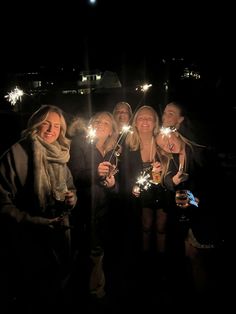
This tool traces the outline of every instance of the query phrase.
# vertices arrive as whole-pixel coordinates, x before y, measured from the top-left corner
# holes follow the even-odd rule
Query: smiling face
[[[182,150],[184,146],[184,142],[181,139],[176,132],[173,132],[168,135],[158,134],[158,136],[156,138],[156,142],[158,146],[168,153],[180,153]]]
[[[153,112],[147,108],[145,108],[141,110],[140,111],[137,115],[135,124],[137,129],[139,133],[153,133],[153,131],[155,127],[155,118]]]
[[[112,135],[112,122],[111,118],[107,115],[106,114],[102,114],[98,116],[96,116],[98,117],[94,120],[92,125],[93,127],[96,131],[96,137],[99,139],[106,139],[107,137]]]
[[[124,103],[120,102],[116,107],[113,114],[114,116],[115,121],[116,121],[119,128],[120,130],[124,125],[128,125],[129,124],[130,116],[130,112],[128,107],[127,104],[123,102]]]
[[[58,138],[60,134],[61,126],[61,120],[59,115],[55,112],[49,112],[45,120],[39,125],[38,130],[38,135],[46,142],[50,144],[56,141]]]
[[[169,103],[171,104],[167,104],[163,113],[162,117],[162,121],[163,127],[175,127],[178,129],[181,123],[184,119],[184,118],[181,114],[181,109],[173,103]]]

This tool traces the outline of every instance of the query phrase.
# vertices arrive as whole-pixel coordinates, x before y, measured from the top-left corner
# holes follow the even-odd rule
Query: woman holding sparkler
[[[89,291],[92,297],[99,300],[105,296],[105,277],[103,269],[104,244],[105,240],[106,218],[109,207],[109,201],[113,194],[117,192],[115,175],[117,170],[117,155],[114,149],[116,146],[118,135],[117,125],[111,113],[105,111],[97,113],[90,119],[86,137],[83,139],[76,136],[72,138],[71,149],[71,157],[69,165],[72,172],[77,189],[78,197],[80,198],[79,207],[81,216],[78,221],[83,221],[86,232],[88,252],[91,267],[89,275]],[[72,124],[71,129],[74,129]]]
[[[166,215],[164,209],[163,196],[164,190],[161,184],[162,168],[162,162],[164,162],[164,156],[161,156],[156,148],[155,138],[159,131],[159,119],[155,110],[149,106],[141,106],[136,112],[133,119],[132,128],[133,132],[128,134],[126,140],[126,147],[122,161],[121,170],[121,177],[124,181],[120,186],[125,188],[126,195],[129,197],[132,195],[137,197],[136,205],[141,208],[142,224],[142,248],[144,252],[149,252],[151,248],[152,237],[154,236],[156,249],[160,252],[164,252],[165,248],[165,225]],[[140,177],[146,179],[140,181]]]
[[[29,119],[27,128],[22,134],[22,139],[11,147],[0,159],[0,203],[1,229],[4,239],[7,235],[8,245],[3,243],[9,258],[7,267],[10,269],[9,274],[14,280],[15,285],[16,301],[22,302],[24,312],[29,307],[35,313],[43,309],[56,306],[56,297],[62,282],[68,274],[68,267],[70,260],[70,232],[69,217],[70,211],[75,205],[77,199],[72,177],[67,165],[69,158],[69,140],[65,137],[66,131],[66,123],[61,110],[57,107],[50,105],[43,105]]]
[[[212,248],[216,247],[218,236],[216,218],[216,208],[219,206],[215,203],[221,201],[215,197],[214,179],[219,167],[215,161],[217,160],[210,155],[207,148],[190,141],[179,133],[176,129],[170,128],[162,128],[156,139],[157,145],[167,153],[171,154],[171,158],[166,168],[163,172],[165,186],[170,191],[169,198],[169,203],[168,220],[172,228],[170,232],[173,242],[172,249],[177,251],[175,257],[181,254],[181,248],[183,243],[185,247],[185,255],[190,259],[195,288],[202,292],[207,288],[206,271],[204,263],[204,255]]]

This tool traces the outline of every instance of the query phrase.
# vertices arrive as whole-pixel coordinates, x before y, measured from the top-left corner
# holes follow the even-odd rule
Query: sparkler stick
[[[114,155],[114,154],[118,153],[116,151],[117,149],[120,145],[122,139],[124,135],[125,134],[129,132],[132,132],[131,127],[130,125],[126,125],[122,127],[122,131],[114,147],[110,157],[108,161],[111,162],[112,159]],[[117,156],[118,158],[118,155]]]

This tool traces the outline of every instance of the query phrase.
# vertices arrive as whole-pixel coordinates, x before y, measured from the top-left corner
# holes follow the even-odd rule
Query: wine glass
[[[188,207],[190,206],[189,201],[188,190],[183,189],[181,190],[177,190],[175,196],[176,205],[180,208],[180,214],[179,221],[182,222],[189,222],[190,219],[189,218],[187,214],[188,214]]]

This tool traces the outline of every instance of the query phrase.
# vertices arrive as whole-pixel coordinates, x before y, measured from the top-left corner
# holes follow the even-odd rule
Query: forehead
[[[115,111],[124,110],[129,111],[128,105],[124,103],[119,103],[121,104],[118,104],[115,110]]]
[[[104,120],[109,122],[112,123],[112,120],[110,116],[106,114],[100,114],[102,115],[98,115],[95,119],[95,121],[99,121]]]
[[[49,121],[60,124],[61,123],[61,119],[58,113],[54,112],[49,112],[47,115],[45,120],[48,121]]]
[[[173,104],[170,104],[166,106],[164,111],[165,113],[170,112],[177,113],[175,114],[180,114],[180,110],[181,111],[177,106]]]
[[[166,135],[159,133],[156,138],[157,142],[161,143],[168,142],[170,141],[168,140],[173,140],[178,139],[178,134],[177,136],[176,132],[171,132],[170,134]]]
[[[143,108],[145,109],[142,109],[138,112],[137,117],[139,116],[148,115],[154,117],[155,116],[153,111],[152,110],[148,108]]]

